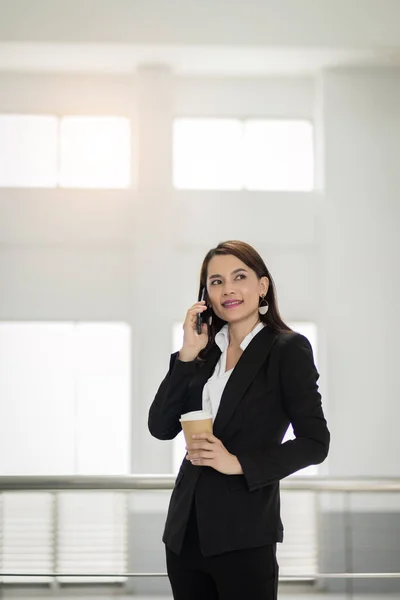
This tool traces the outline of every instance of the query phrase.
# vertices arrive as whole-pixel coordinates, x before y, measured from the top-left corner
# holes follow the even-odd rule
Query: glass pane
[[[61,159],[60,186],[65,187],[90,188],[127,188],[130,184],[131,155],[130,142],[130,121],[126,118],[118,117],[68,116],[61,119],[60,144]]]
[[[123,323],[0,323],[0,471],[5,475],[115,474],[129,473],[130,457],[130,327]]]
[[[77,448],[76,473],[83,474],[105,474],[130,473],[130,331],[129,326],[123,323],[82,323],[76,325],[75,346],[75,386],[77,410],[76,423]]]
[[[54,565],[54,553],[53,544],[55,539],[54,520],[55,499],[52,492],[2,492],[0,502],[0,517],[2,572],[14,573],[16,576],[0,578],[0,583],[17,583],[21,585],[51,582],[53,578],[39,575],[29,577],[16,574],[21,573],[41,574],[52,572]]]
[[[74,472],[74,443],[75,439],[74,424],[73,355],[72,323],[1,323],[0,328],[0,470],[3,475],[48,475]]]
[[[311,191],[314,187],[314,164],[313,127],[311,122],[283,120],[250,120],[245,122],[244,145],[244,175],[245,187],[250,190],[291,191]]]
[[[58,119],[54,116],[20,115],[0,115],[0,187],[55,187],[57,182],[57,149]]]
[[[243,125],[239,120],[229,119],[176,119],[174,123],[173,138],[173,182],[175,187],[179,189],[203,189],[226,190],[237,190],[243,188],[242,165],[242,147]]]
[[[127,495],[116,492],[80,492],[63,492],[58,495],[57,520],[58,529],[57,536],[57,572],[62,573],[75,573],[74,577],[57,577],[58,582],[68,584],[76,583],[85,584],[96,583],[101,584],[126,581],[126,578],[110,575],[127,571],[127,544],[128,540],[127,529],[128,500]],[[98,574],[91,577],[78,576],[79,573],[89,573]],[[86,595],[80,598],[90,599],[90,595]]]

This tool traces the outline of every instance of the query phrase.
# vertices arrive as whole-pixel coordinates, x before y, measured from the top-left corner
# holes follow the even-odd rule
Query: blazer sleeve
[[[179,421],[180,415],[187,411],[185,407],[187,399],[187,394],[190,382],[195,373],[197,364],[196,360],[185,362],[178,359],[178,351],[171,355],[169,370],[163,381],[161,383],[149,410],[148,423],[148,427],[151,434],[158,439],[163,440],[169,440],[175,438],[177,434],[181,431],[181,425]]]
[[[237,456],[241,466],[250,491],[269,485],[301,469],[313,464],[318,464],[324,461],[328,453],[330,441],[330,433],[322,410],[321,399],[317,383],[319,375],[314,364],[312,348],[306,337],[297,333],[287,337],[283,344],[280,360],[280,384],[284,408],[293,427],[295,438],[282,444],[270,445],[267,441],[265,447],[252,451],[244,452]]]

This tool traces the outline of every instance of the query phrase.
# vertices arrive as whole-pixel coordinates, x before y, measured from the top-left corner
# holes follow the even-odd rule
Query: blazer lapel
[[[267,357],[277,336],[267,325],[253,338],[241,356],[228,380],[223,392],[219,408],[213,426],[214,436],[219,437],[231,418],[245,392],[248,388]]]

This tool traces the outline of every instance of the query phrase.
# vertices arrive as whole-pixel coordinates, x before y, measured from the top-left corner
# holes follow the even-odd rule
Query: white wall
[[[126,191],[29,190],[0,189],[0,319],[100,319],[128,321],[133,331],[132,468],[134,472],[168,472],[171,468],[170,453],[165,451],[166,443],[153,440],[147,431],[147,410],[168,365],[172,323],[181,320],[196,296],[200,264],[206,251],[224,238],[241,238],[255,245],[264,257],[276,281],[281,311],[286,320],[312,320],[319,326],[320,381],[330,428],[333,434],[331,454],[321,469],[333,475],[398,475],[399,440],[394,427],[399,417],[396,370],[399,355],[395,334],[398,324],[399,286],[396,275],[399,170],[396,161],[399,154],[400,74],[395,70],[326,71],[316,87],[311,79],[233,80],[176,78],[166,69],[151,68],[131,77],[55,75],[0,75],[0,112],[94,113],[123,114],[132,118],[136,188]],[[171,185],[171,123],[173,116],[201,115],[202,107],[206,115],[292,116],[317,119],[321,179],[327,193],[290,194],[235,192],[175,192]]]
[[[288,320],[321,320],[318,293],[320,286],[316,226],[324,198],[318,193],[278,194],[239,192],[174,192],[171,183],[171,124],[173,116],[201,115],[223,115],[312,118],[314,113],[314,82],[310,79],[235,80],[189,79],[175,78],[167,69],[144,69],[132,77],[53,75],[0,75],[0,112],[127,114],[132,120],[136,187],[127,191],[37,190],[0,189],[0,276],[1,286],[0,319],[93,319],[124,320],[131,324],[133,335],[132,469],[136,472],[169,472],[171,468],[170,452],[165,452],[165,443],[153,440],[147,431],[147,410],[167,367],[171,345],[171,325],[183,318],[187,308],[196,298],[200,265],[206,250],[224,239],[241,238],[255,245],[265,258],[276,281],[282,314]],[[137,150],[141,159],[137,165]]]
[[[324,328],[327,352],[330,426],[335,440],[330,457],[330,474],[335,475],[376,475],[399,476],[400,439],[396,428],[400,416],[398,370],[400,355],[398,340],[400,295],[398,260],[400,252],[399,228],[400,210],[399,198],[400,180],[399,160],[400,152],[400,70],[377,70],[346,71],[326,73],[322,81],[325,140],[325,161],[326,203],[321,240],[323,254]]]

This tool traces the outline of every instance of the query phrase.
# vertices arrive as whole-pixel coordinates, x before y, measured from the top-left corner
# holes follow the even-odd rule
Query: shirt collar
[[[229,344],[229,333],[228,324],[225,324],[221,329],[215,336],[215,341],[221,350],[221,353],[225,351]],[[262,321],[256,325],[242,341],[240,345],[241,350],[244,351],[248,345],[258,332],[262,330],[266,325]]]

